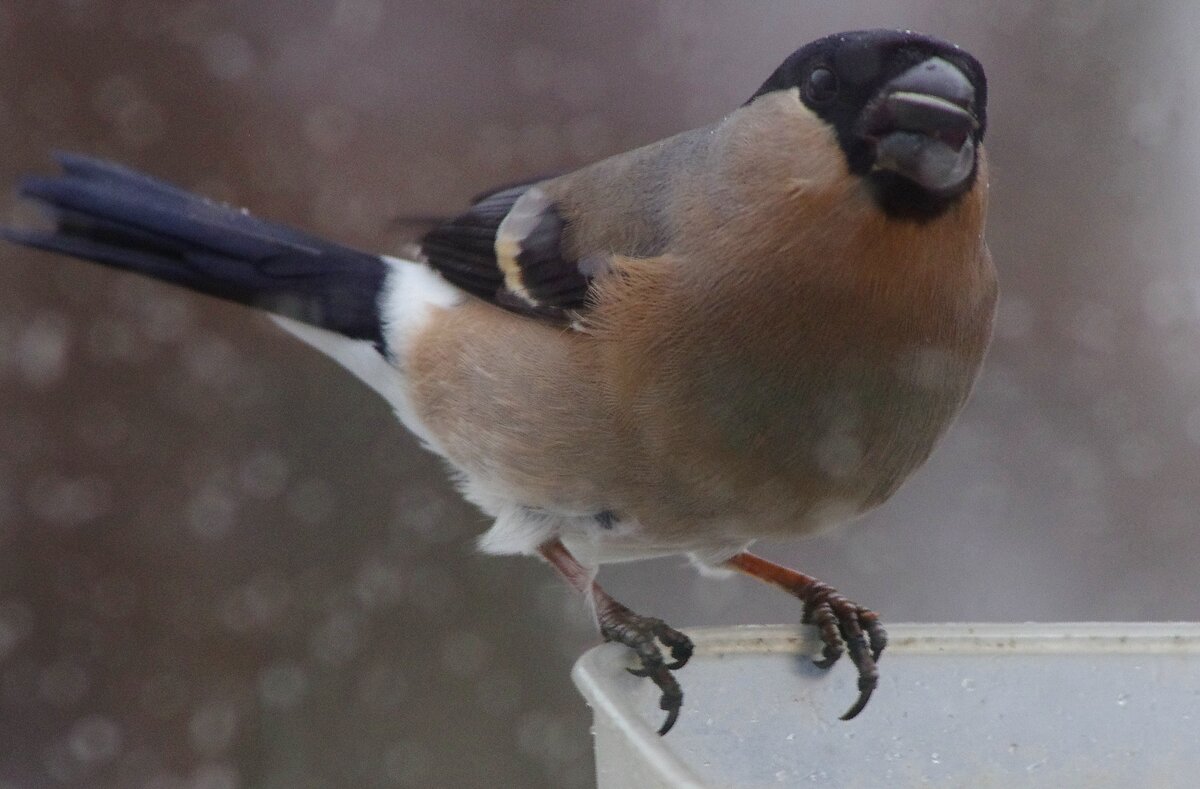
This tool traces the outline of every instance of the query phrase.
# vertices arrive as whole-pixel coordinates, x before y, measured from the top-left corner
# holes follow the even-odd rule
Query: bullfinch
[[[908,31],[872,30],[831,35],[795,50],[745,103],[714,123],[556,176],[482,193],[464,213],[429,229],[411,260],[365,253],[271,223],[114,164],[70,154],[57,155],[62,175],[24,179],[20,192],[48,208],[53,226],[4,230],[10,241],[129,270],[268,311],[287,329],[334,358],[387,399],[404,425],[448,464],[463,493],[495,521],[478,542],[486,553],[539,555],[592,603],[601,637],[633,649],[639,674],[659,687],[667,732],[677,719],[683,696],[675,675],[693,648],[684,633],[615,601],[594,581],[599,564],[684,553],[702,567],[737,570],[778,587],[802,601],[802,621],[817,627],[825,648],[817,664],[828,668],[846,651],[858,673],[858,698],[843,718],[857,716],[875,689],[886,636],[877,616],[816,579],[747,552],[754,540],[807,535],[854,519],[885,501],[923,463],[967,399],[989,342],[996,294],[995,272],[983,237],[988,185],[984,150],[986,82],[978,61],[955,45]]]

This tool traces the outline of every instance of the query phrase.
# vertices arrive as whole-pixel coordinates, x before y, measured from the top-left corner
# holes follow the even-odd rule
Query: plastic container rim
[[[1092,654],[1111,653],[1166,654],[1200,653],[1200,622],[1104,622],[1040,623],[905,623],[888,625],[889,653],[1031,654]],[[608,678],[631,662],[626,648],[605,643],[584,653],[576,662],[571,677],[595,714],[607,716],[617,728],[624,732],[645,761],[665,781],[674,786],[704,789],[696,775],[667,747],[667,743],[641,718],[628,699],[605,691]],[[732,627],[686,629],[696,648],[693,659],[716,655],[751,654],[819,654],[821,646],[813,628],[790,625],[752,625]]]

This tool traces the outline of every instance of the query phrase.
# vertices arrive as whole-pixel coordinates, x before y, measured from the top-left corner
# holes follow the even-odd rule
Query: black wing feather
[[[510,289],[496,254],[495,244],[500,227],[515,205],[538,181],[487,192],[465,213],[438,226],[424,236],[421,247],[428,264],[457,286],[501,307],[545,320],[561,322],[585,307],[591,279],[581,271],[577,261],[563,251],[563,241],[568,225],[554,204],[549,204],[539,213],[533,226],[519,241],[519,250],[514,262],[519,273],[520,287]]]
[[[504,279],[495,257],[494,243],[496,231],[504,217],[527,187],[522,186],[486,195],[465,213],[437,226],[422,238],[421,247],[427,263],[451,283],[483,299],[495,302],[497,293],[504,288]]]

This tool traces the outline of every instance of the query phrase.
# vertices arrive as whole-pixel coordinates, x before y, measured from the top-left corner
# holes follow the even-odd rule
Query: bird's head
[[[879,205],[891,217],[924,220],[939,216],[975,183],[980,147],[986,127],[986,79],[978,61],[962,49],[934,38],[906,31],[874,30],[833,34],[804,46],[787,58],[746,104],[768,95],[788,94],[832,129],[850,172],[865,179]]]

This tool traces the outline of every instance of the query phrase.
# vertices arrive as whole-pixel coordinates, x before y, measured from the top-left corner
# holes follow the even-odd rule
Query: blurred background
[[[572,167],[715,119],[747,98],[785,55],[810,39],[842,29],[889,25],[921,29],[965,45],[990,75],[991,245],[1003,283],[996,338],[975,397],[931,462],[890,502],[851,529],[803,542],[759,545],[762,553],[816,575],[883,613],[885,621],[1155,620],[1196,618],[1200,449],[1200,221],[1200,59],[1193,41],[1200,10],[1196,3],[921,1],[843,4],[808,2],[494,2],[48,0],[0,4],[0,220],[26,220],[10,191],[20,173],[48,170],[55,147],[110,157],[217,198],[369,250],[397,251],[406,239],[396,217],[452,213],[491,184]],[[453,786],[585,787],[592,781],[588,712],[567,678],[574,657],[597,641],[582,604],[534,560],[478,556],[472,539],[487,526],[372,392],[253,312],[98,267],[0,246],[0,786],[179,788]],[[750,581],[700,579],[681,558],[605,568],[600,579],[625,604],[682,626],[797,621],[795,602]]]

